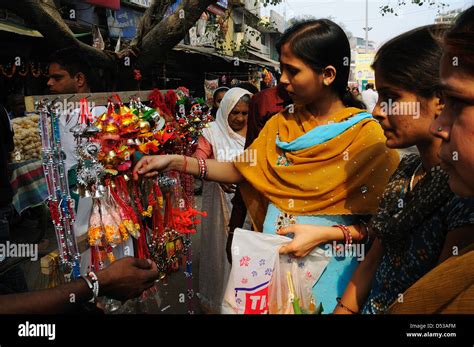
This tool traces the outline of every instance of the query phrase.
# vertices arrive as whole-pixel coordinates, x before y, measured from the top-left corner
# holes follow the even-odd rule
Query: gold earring
[[[323,82],[325,86],[328,86],[329,84],[329,82],[325,81]]]

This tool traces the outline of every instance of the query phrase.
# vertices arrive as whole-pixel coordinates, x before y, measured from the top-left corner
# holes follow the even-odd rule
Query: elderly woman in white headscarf
[[[230,185],[220,185],[214,182],[205,181],[203,186],[202,203],[202,209],[208,212],[208,217],[204,218],[202,223],[199,280],[199,295],[202,308],[209,313],[220,313],[222,300],[230,270],[226,254],[226,242],[230,215],[232,208],[231,202],[236,188]],[[244,151],[244,147],[247,128],[247,118],[252,94],[243,88],[232,88],[226,92],[220,104],[215,121],[211,123],[209,128],[204,129],[194,156],[206,159],[216,159],[220,161],[231,161],[235,156],[240,154]]]

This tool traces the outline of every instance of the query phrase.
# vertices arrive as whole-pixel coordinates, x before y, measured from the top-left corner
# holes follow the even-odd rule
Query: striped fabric
[[[14,192],[13,201],[13,205],[18,213],[22,213],[25,209],[42,204],[48,198],[48,193],[41,160],[36,160],[32,161],[28,161],[9,164],[9,168],[12,173],[10,181]]]

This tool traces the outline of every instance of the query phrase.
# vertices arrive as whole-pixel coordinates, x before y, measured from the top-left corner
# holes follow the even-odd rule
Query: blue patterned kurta
[[[382,227],[380,237],[384,252],[379,266],[374,277],[371,290],[361,312],[365,314],[383,313],[395,300],[402,300],[402,294],[419,279],[437,265],[448,232],[460,227],[474,223],[474,199],[463,199],[451,193],[445,203],[436,211],[427,216],[419,216],[413,222],[417,224],[416,228],[411,229],[405,240],[403,251],[397,249],[384,239],[384,228]],[[401,162],[393,177],[409,166],[413,168],[420,162],[419,158],[408,156]],[[413,194],[418,194],[416,185]],[[412,169],[405,172],[413,172]]]

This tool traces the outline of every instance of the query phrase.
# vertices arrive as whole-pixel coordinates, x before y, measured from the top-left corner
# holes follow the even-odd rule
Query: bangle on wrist
[[[345,241],[345,244],[348,245],[352,244],[353,241],[352,234],[347,226],[340,224],[336,225],[333,225],[333,227],[337,227],[338,228],[343,232]]]
[[[95,301],[99,295],[99,284],[97,275],[92,271],[91,270],[88,274],[88,276],[91,280],[91,282],[93,287],[92,289],[94,297],[89,301],[91,302],[95,302]]]
[[[186,173],[187,167],[187,158],[184,154],[183,156],[184,160],[183,171],[181,172]]]
[[[363,238],[362,236],[361,241],[365,239],[364,238],[366,239],[365,243],[368,244],[370,239],[370,234],[368,224],[362,219],[361,218],[360,222],[365,230],[365,235],[363,232]]]
[[[198,160],[199,172],[199,178],[202,179],[207,179],[208,172],[207,169],[207,165],[205,159],[201,158],[198,157],[197,160]]]
[[[80,276],[86,283],[88,287],[91,291],[92,295],[92,298],[88,301],[90,302],[94,302],[95,297],[93,288],[94,288],[92,283],[87,276]]]
[[[341,298],[339,297],[335,300],[337,300],[337,307],[340,307],[346,311],[351,313],[352,314],[356,314],[358,313],[354,311],[349,308],[343,304]]]

